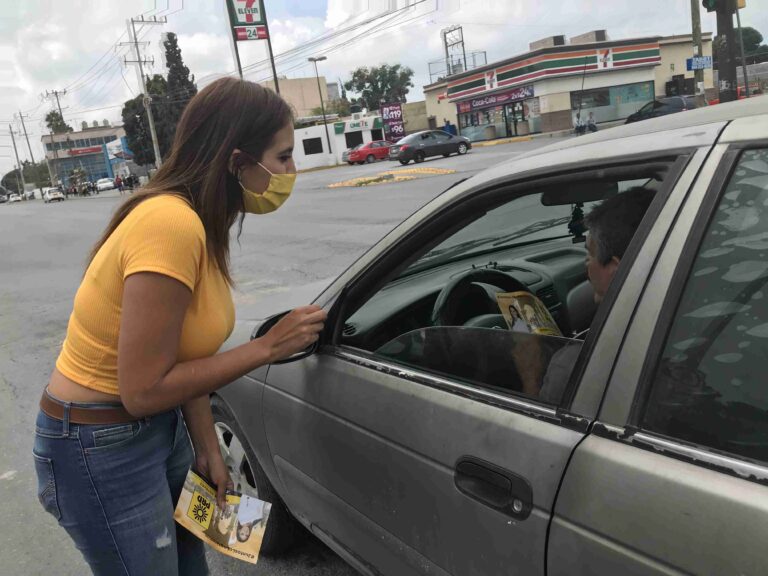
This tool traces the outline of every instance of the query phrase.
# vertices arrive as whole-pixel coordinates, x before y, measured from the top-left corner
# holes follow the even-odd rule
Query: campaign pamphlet
[[[220,508],[216,500],[216,492],[211,482],[193,470],[189,470],[174,515],[176,521],[199,538],[224,554],[253,564],[257,562],[262,541],[270,512],[271,504],[235,491],[227,491],[225,508]]]
[[[561,332],[549,311],[540,299],[530,292],[521,291],[506,293],[500,293],[496,294],[497,302],[510,330],[541,335],[563,337]]]

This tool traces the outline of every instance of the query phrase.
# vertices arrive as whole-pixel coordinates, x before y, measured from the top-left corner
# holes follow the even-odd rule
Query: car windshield
[[[567,237],[573,235],[570,226],[578,214],[576,204],[542,205],[542,194],[530,194],[491,210],[450,237],[425,254],[402,273],[401,277],[451,262],[486,253],[490,253],[520,245],[534,244]],[[652,180],[642,179],[618,182],[618,192],[637,186],[647,186]],[[588,213],[595,202],[581,203],[578,208],[584,214]]]

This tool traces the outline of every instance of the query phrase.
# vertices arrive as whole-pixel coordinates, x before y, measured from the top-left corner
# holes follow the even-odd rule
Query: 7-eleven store
[[[655,97],[655,69],[661,62],[659,36],[653,38],[546,47],[447,79],[447,99],[456,106],[460,133],[474,141],[569,129],[573,127],[577,110],[586,119],[591,111],[597,123],[622,120]]]

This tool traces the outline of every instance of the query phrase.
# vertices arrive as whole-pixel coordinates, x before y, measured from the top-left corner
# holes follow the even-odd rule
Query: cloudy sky
[[[537,0],[265,0],[279,75],[295,78],[314,74],[307,57],[326,55],[328,60],[320,64],[320,72],[330,81],[348,79],[350,71],[359,66],[398,62],[415,70],[414,85],[408,100],[422,100],[422,86],[429,83],[428,62],[442,57],[440,29],[456,24],[463,25],[467,51],[485,51],[489,62],[527,51],[529,41],[557,34],[572,36],[595,29],[606,29],[611,39],[690,33],[690,0]],[[233,74],[235,66],[231,49],[223,0],[0,0],[0,175],[14,167],[8,124],[20,131],[19,111],[26,115],[26,126],[36,160],[42,157],[40,138],[51,102],[40,97],[48,90],[68,90],[60,100],[67,123],[79,130],[81,122],[106,119],[119,124],[122,103],[140,92],[135,65],[122,65],[124,58],[132,59],[131,47],[119,45],[127,40],[126,20],[131,17],[167,16],[167,25],[139,26],[137,32],[148,57],[156,60],[149,72],[162,72],[160,34],[165,30],[178,34],[183,58],[201,86],[224,74]],[[258,81],[271,77],[264,40],[239,43],[246,79]],[[755,27],[768,37],[768,0],[747,0],[747,7],[742,13],[742,25]],[[715,32],[715,17],[702,12],[702,29]],[[23,137],[17,140],[21,159],[30,158]]]

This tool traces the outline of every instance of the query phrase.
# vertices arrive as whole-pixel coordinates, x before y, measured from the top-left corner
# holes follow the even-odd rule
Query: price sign
[[[389,141],[394,142],[400,139],[405,133],[403,118],[402,103],[392,103],[381,105],[381,112],[385,137]]]
[[[258,40],[266,39],[268,34],[265,26],[250,26],[248,27],[238,27],[234,28],[237,41]]]

